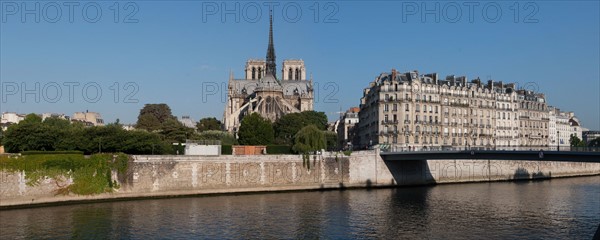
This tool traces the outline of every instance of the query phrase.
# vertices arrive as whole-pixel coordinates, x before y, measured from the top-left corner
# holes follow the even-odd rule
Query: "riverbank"
[[[26,172],[0,172],[0,209],[51,204],[76,203],[90,201],[104,201],[213,194],[236,194],[240,193],[294,191],[352,188],[388,187],[473,182],[505,181],[565,177],[600,175],[600,163],[547,162],[537,161],[493,160],[436,160],[384,162],[376,151],[353,152],[351,156],[328,153],[324,155],[310,157],[309,165],[298,155],[224,156],[213,157],[191,156],[133,156],[125,172],[112,171],[110,178],[116,183],[112,192],[92,195],[77,195],[73,193],[66,193],[59,191],[74,182],[70,178],[45,178],[33,187],[27,182]]]

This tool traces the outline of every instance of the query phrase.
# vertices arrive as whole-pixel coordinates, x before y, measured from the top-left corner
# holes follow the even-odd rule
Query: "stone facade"
[[[439,150],[451,148],[456,149],[522,149],[547,148],[549,135],[548,125],[549,121],[548,110],[544,94],[516,89],[514,83],[506,84],[489,80],[485,85],[479,78],[468,81],[466,77],[449,76],[440,80],[437,73],[420,75],[417,71],[400,73],[393,69],[391,73],[382,73],[364,89],[361,101],[359,117],[359,143],[362,148],[378,145],[384,149],[395,151],[412,150]]]
[[[100,113],[95,112],[91,112],[85,111],[87,112],[75,112],[72,117],[71,120],[73,122],[81,122],[87,125],[94,126],[103,126],[105,125]]]
[[[255,112],[268,119],[274,122],[285,114],[313,110],[314,99],[313,92],[313,83],[312,78],[307,80],[305,66],[303,60],[284,60],[281,75],[282,80],[278,80],[275,67],[275,56],[273,43],[272,24],[272,18],[269,37],[269,44],[266,60],[258,59],[251,59],[247,61],[245,68],[245,79],[235,79],[232,72],[229,77],[227,99],[224,112],[224,126],[227,131],[233,133],[237,132],[243,118],[245,116]]]
[[[351,149],[355,143],[353,141],[357,133],[355,126],[357,126],[359,119],[358,114],[360,109],[356,107],[353,107],[349,109],[341,116],[339,121],[337,121],[336,131],[338,138],[338,147],[342,149]]]
[[[582,130],[579,121],[575,116],[573,112],[564,112],[559,109],[554,107],[549,107],[549,136],[550,136],[548,140],[550,149],[557,150],[570,150],[570,136],[572,135],[576,136],[581,139],[583,138]]]

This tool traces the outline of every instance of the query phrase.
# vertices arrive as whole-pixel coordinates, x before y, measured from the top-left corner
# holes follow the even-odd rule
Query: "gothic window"
[[[250,79],[256,79],[256,68],[254,67],[252,67],[252,78]]]
[[[262,68],[259,67],[258,70],[258,79],[261,79],[262,77]]]
[[[288,71],[288,80],[292,80],[293,78],[292,77],[292,73],[293,71],[291,67],[290,67]]]
[[[272,99],[269,95],[269,97],[267,97],[266,102],[266,107],[265,111],[268,113],[274,112],[273,111],[273,106]]]
[[[297,68],[296,67],[295,78],[297,80],[301,79],[300,78],[300,75],[299,77],[300,73],[300,70]]]

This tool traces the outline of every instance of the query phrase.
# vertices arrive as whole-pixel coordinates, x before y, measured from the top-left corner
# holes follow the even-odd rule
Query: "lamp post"
[[[560,147],[559,143],[560,145],[559,136],[559,131],[557,131],[557,151],[561,151],[560,150],[559,146]]]

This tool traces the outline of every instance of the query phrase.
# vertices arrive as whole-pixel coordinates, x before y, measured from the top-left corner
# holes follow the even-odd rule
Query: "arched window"
[[[300,74],[300,71],[297,67],[296,69],[295,74],[295,79],[298,80],[300,79],[300,75],[299,77]]]
[[[251,79],[256,79],[256,68],[254,67],[252,67],[252,75]]]
[[[262,77],[262,68],[259,67],[258,70],[258,79],[261,79]]]
[[[288,80],[292,80],[292,73],[293,71],[291,67],[290,67],[288,71]]]

